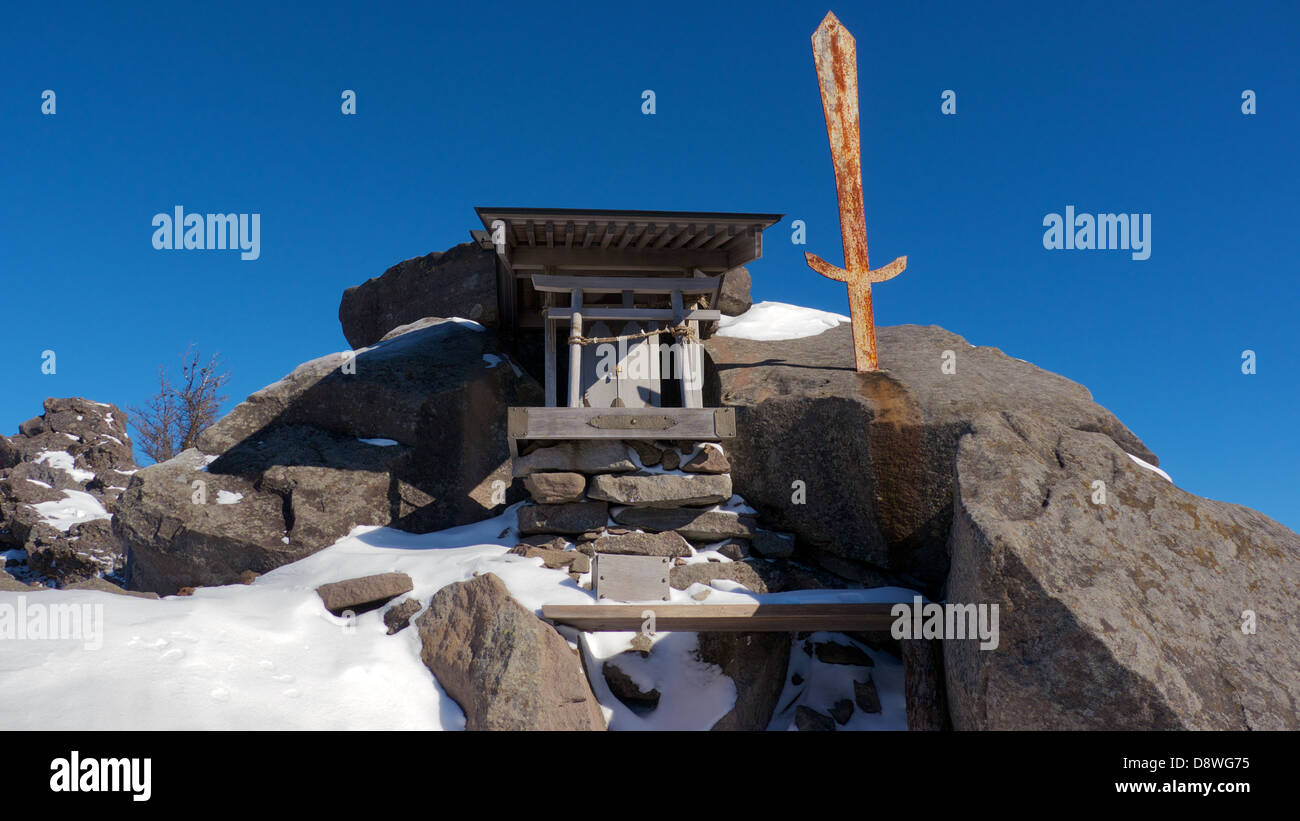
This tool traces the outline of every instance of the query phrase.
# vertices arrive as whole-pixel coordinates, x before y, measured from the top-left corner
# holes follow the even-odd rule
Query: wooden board
[[[659,382],[651,368],[652,357],[658,354],[657,338],[642,338],[625,339],[620,348],[617,377],[617,394],[624,408],[657,407],[661,405]],[[629,337],[642,333],[649,328],[635,322],[626,322],[621,327],[619,335]]]
[[[617,343],[605,343],[598,345],[584,345],[581,349],[582,386],[583,406],[594,408],[607,408],[614,407],[614,401],[619,395],[617,374],[614,367],[617,363]],[[602,321],[592,323],[586,333],[592,338],[608,338],[612,336],[612,332],[608,324]],[[613,356],[609,355],[612,348]]]
[[[539,275],[532,276],[533,287],[538,291],[567,292],[578,289],[591,293],[619,293],[628,289],[638,293],[669,294],[676,290],[685,293],[716,293],[720,286],[721,277],[647,277]]]
[[[657,631],[668,632],[678,631],[691,632],[725,631],[729,632],[888,631],[895,620],[890,614],[893,604],[675,604],[642,603],[638,604],[543,605],[542,616],[553,622],[572,626],[585,631],[598,632],[606,631],[631,632],[639,630],[645,619],[644,613],[648,610],[654,613]]]

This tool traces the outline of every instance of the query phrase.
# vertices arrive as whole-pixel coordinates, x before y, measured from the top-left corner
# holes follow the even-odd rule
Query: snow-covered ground
[[[566,574],[507,552],[517,541],[514,507],[494,519],[430,534],[415,535],[388,528],[361,527],[323,551],[259,577],[253,584],[198,589],[192,596],[153,600],[92,591],[0,592],[0,635],[5,635],[4,620],[61,605],[77,605],[97,627],[76,639],[0,639],[0,729],[461,729],[464,713],[441,689],[421,661],[416,627],[387,636],[380,609],[347,620],[329,615],[314,589],[323,583],[383,572],[407,572],[415,585],[410,595],[425,604],[440,587],[486,572],[496,573],[523,606],[538,612],[544,603],[593,603],[592,595]],[[645,669],[634,673],[661,689],[659,709],[639,717],[612,696],[598,672],[591,683],[613,729],[707,729],[733,707],[736,687],[717,667],[698,661],[694,633],[659,633]],[[821,664],[793,646],[791,670],[799,669],[806,682],[799,702],[823,711],[840,698],[852,698],[852,675],[862,669]],[[886,654],[869,651],[884,712],[873,717],[858,713],[845,729],[905,727],[900,665]],[[755,596],[732,582],[719,581],[707,592],[709,604],[744,601],[909,600],[911,590],[813,591]],[[582,634],[561,628],[594,665],[630,648],[631,633]],[[794,712],[789,684],[774,728],[783,729]],[[699,586],[672,592],[673,602],[692,603],[705,591]]]
[[[765,341],[789,340],[817,335],[840,324],[852,321],[848,316],[790,304],[770,301],[764,301],[755,304],[745,313],[735,317],[723,316],[715,335]]]

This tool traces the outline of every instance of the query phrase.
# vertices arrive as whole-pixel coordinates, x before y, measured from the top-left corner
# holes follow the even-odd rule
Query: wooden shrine
[[[779,221],[783,215],[698,212],[477,208],[484,230],[471,232],[477,241],[497,250],[499,307],[504,326],[516,329],[540,329],[543,335],[545,407],[510,408],[508,432],[512,454],[526,442],[583,439],[657,439],[715,441],[736,435],[733,410],[703,406],[703,358],[699,335],[700,324],[719,321],[718,298],[724,273],[761,257],[762,231]]]

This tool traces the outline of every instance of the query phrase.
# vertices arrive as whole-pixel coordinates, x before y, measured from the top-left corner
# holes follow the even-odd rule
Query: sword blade
[[[861,172],[861,156],[855,39],[832,13],[828,13],[812,37],[814,56],[834,166],[845,262],[844,268],[851,272],[866,272],[869,268]]]

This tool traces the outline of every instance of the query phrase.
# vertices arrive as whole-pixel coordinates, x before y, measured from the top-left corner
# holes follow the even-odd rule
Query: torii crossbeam
[[[895,277],[906,268],[906,256],[900,257],[882,268],[872,271],[869,267],[863,196],[855,39],[832,13],[828,13],[812,36],[814,56],[834,165],[845,265],[840,269],[811,253],[805,253],[807,264],[820,275],[848,284],[857,372],[876,371],[878,366],[871,285]]]

